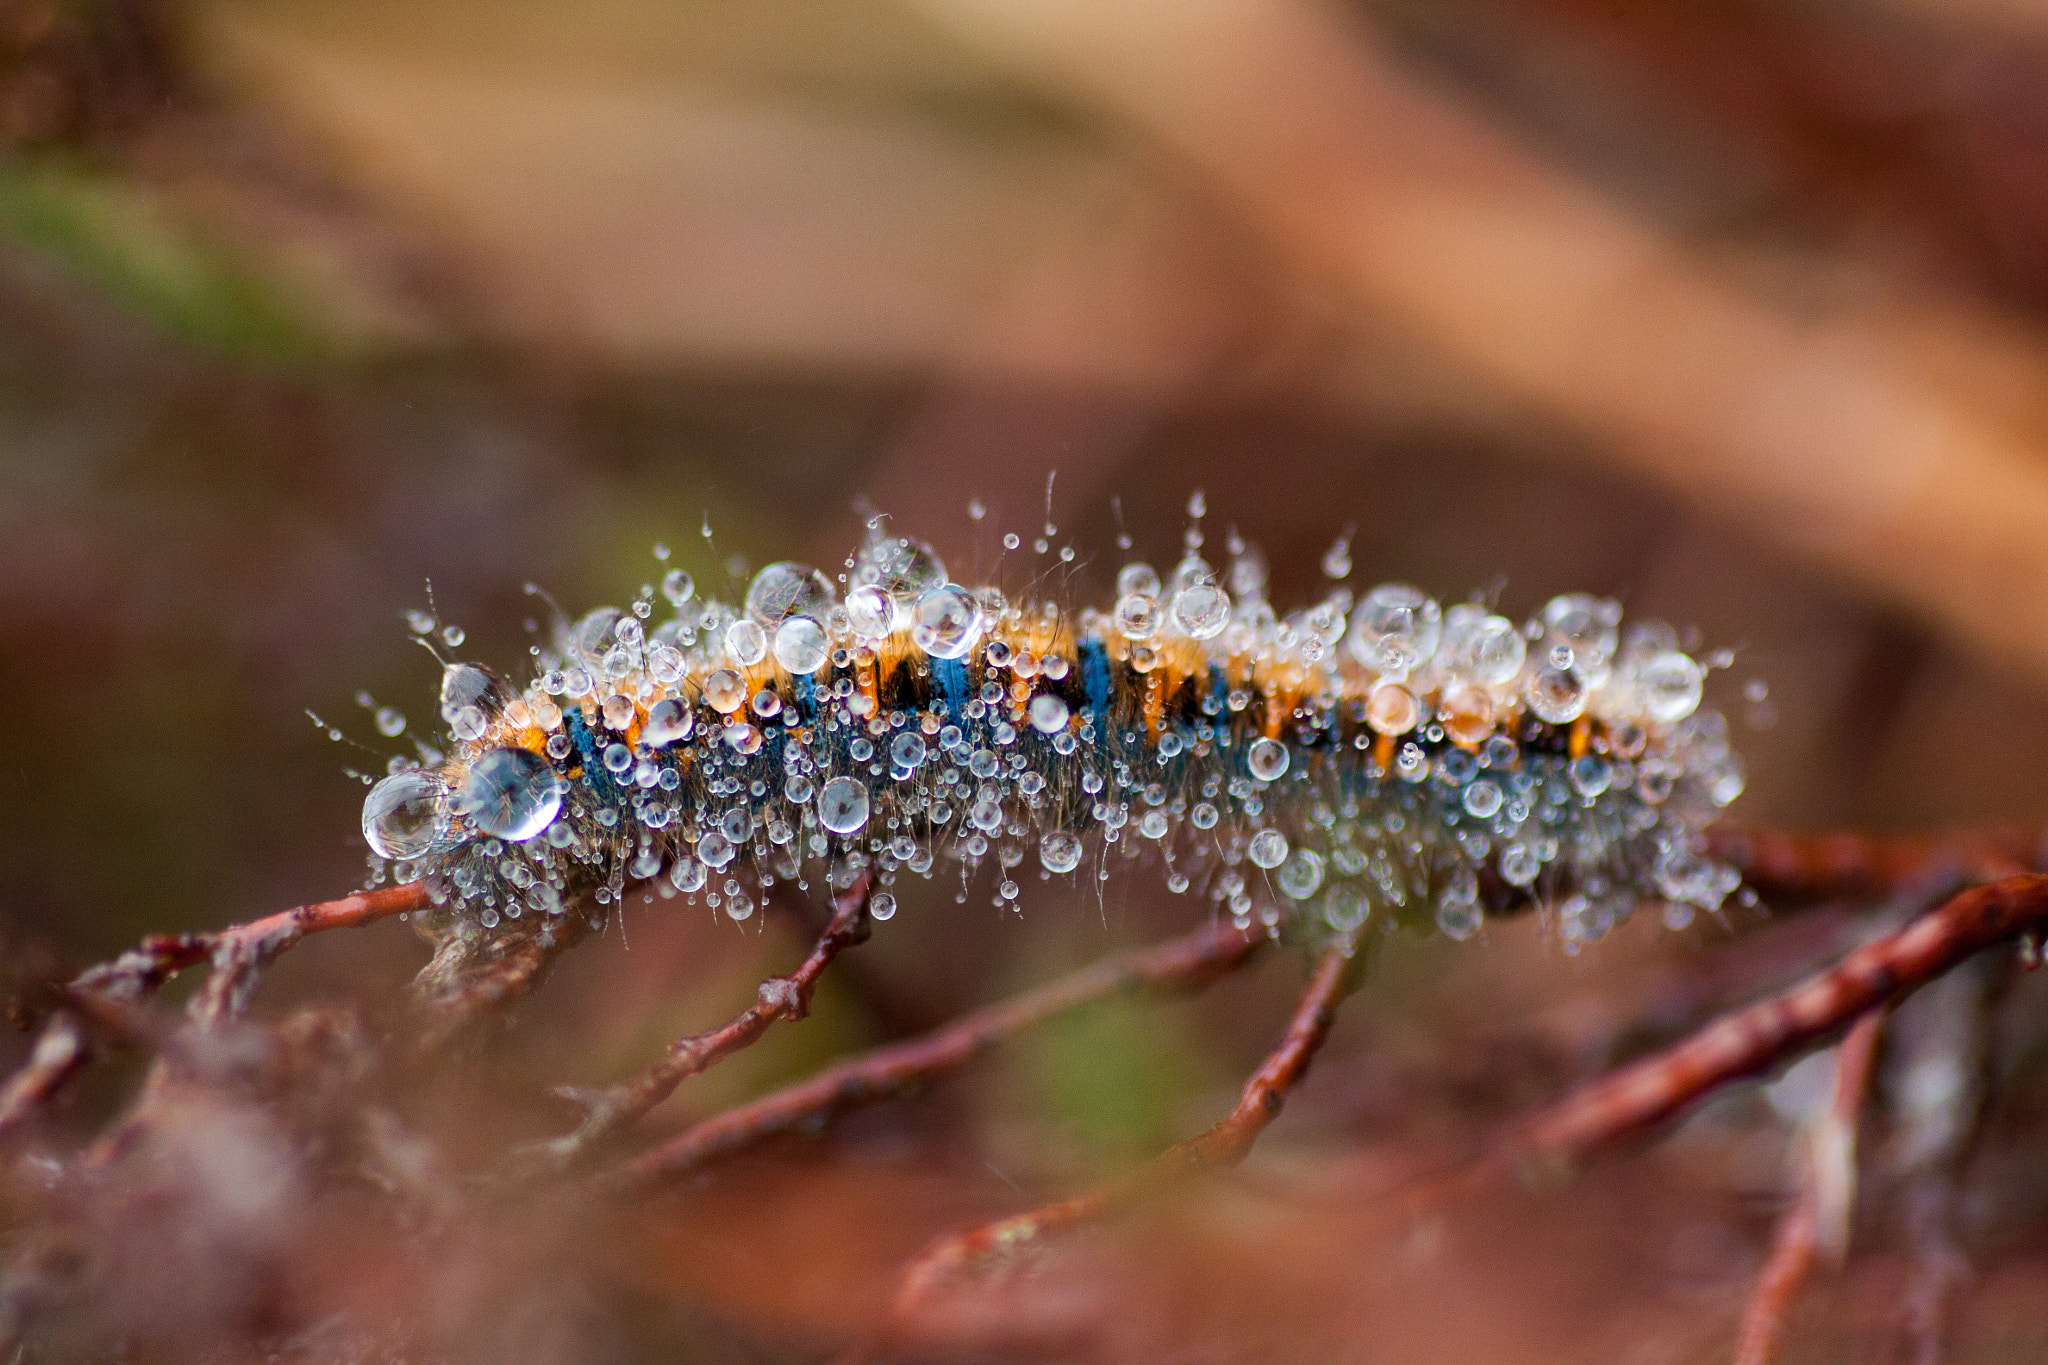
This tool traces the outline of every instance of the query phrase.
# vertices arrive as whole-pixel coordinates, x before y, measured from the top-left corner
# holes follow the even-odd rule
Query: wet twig
[[[774,1135],[811,1127],[847,1110],[884,1100],[931,1078],[960,1067],[1032,1025],[1111,996],[1135,991],[1196,990],[1245,964],[1268,939],[1264,933],[1220,925],[1165,943],[1120,954],[1029,992],[968,1013],[922,1037],[848,1057],[805,1080],[697,1123],[624,1164],[610,1179],[620,1187],[680,1175],[714,1159],[748,1148]]]
[[[575,1132],[528,1150],[526,1156],[544,1167],[561,1168],[581,1160],[667,1098],[685,1078],[701,1073],[732,1053],[749,1046],[777,1022],[804,1019],[821,976],[839,954],[869,938],[871,881],[864,875],[834,898],[833,914],[802,964],[788,976],[770,978],[760,984],[756,1002],[718,1028],[672,1042],[662,1059],[631,1082],[598,1090],[565,1089],[557,1092],[584,1105],[587,1116]]]
[[[1811,1127],[1799,1189],[1775,1230],[1771,1253],[1746,1305],[1738,1335],[1735,1365],[1769,1365],[1776,1360],[1785,1335],[1786,1321],[1817,1260],[1838,1261],[1845,1251],[1856,1186],[1855,1135],[1875,1070],[1885,1013],[1877,1009],[1860,1017],[1836,1049],[1834,1085],[1828,1104]]]
[[[1094,1221],[1139,1198],[1196,1173],[1235,1165],[1277,1115],[1330,1033],[1339,1003],[1357,984],[1363,964],[1355,937],[1345,937],[1322,951],[1282,1039],[1246,1084],[1231,1112],[1202,1134],[1177,1144],[1126,1178],[1033,1210],[938,1238],[909,1263],[902,1275],[892,1309],[893,1320],[909,1321],[936,1286],[977,1264]]]
[[[1874,1009],[1908,995],[1980,951],[2048,925],[2048,875],[2024,874],[1962,891],[1925,916],[1849,954],[1839,964],[1782,993],[1716,1019],[1682,1041],[1596,1080],[1523,1124],[1493,1160],[1508,1168],[1572,1161],[1605,1144],[1658,1123],[1726,1081],[1752,1074],[1789,1058]]]

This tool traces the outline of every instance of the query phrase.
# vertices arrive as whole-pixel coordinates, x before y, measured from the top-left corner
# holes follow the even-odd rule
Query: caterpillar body
[[[1199,531],[1166,579],[1142,563],[1124,567],[1109,611],[1022,600],[953,582],[930,546],[885,532],[879,519],[838,580],[788,561],[762,569],[737,607],[699,598],[679,569],[660,585],[674,615],[654,625],[654,594],[560,624],[523,688],[476,663],[446,664],[439,703],[448,741],[375,784],[362,814],[378,877],[427,878],[437,905],[494,926],[509,916],[562,914],[582,895],[613,902],[638,882],[699,899],[742,920],[777,880],[871,881],[874,918],[895,913],[894,882],[950,859],[970,871],[994,863],[998,904],[1017,904],[1020,877],[1109,878],[1113,863],[1144,858],[1161,866],[1173,891],[1202,895],[1236,920],[1312,935],[1356,932],[1369,918],[1429,922],[1463,938],[1489,915],[1532,901],[1553,908],[1568,946],[1596,938],[1649,899],[1675,924],[1722,904],[1740,878],[1704,853],[1703,826],[1742,790],[1742,768],[1718,713],[1700,709],[1705,670],[1660,622],[1622,624],[1619,604],[1581,593],[1557,597],[1520,626],[1473,602],[1447,608],[1409,585],[1382,584],[1355,600],[1345,587],[1282,618],[1266,600],[1262,561],[1241,546],[1221,577],[1199,556]]]

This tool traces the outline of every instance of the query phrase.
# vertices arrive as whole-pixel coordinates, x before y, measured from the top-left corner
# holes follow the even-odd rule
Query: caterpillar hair
[[[425,878],[438,905],[495,927],[505,917],[559,915],[584,894],[609,903],[644,881],[745,918],[777,880],[872,881],[871,915],[889,919],[900,874],[928,876],[941,860],[998,867],[997,903],[1016,905],[1022,876],[1107,879],[1126,860],[1158,864],[1173,891],[1203,895],[1237,920],[1312,937],[1355,934],[1368,919],[1433,922],[1455,938],[1519,904],[1549,906],[1568,947],[1596,938],[1649,900],[1675,925],[1721,905],[1740,877],[1705,852],[1703,829],[1744,785],[1721,715],[1701,708],[1705,669],[1661,622],[1623,623],[1619,603],[1580,593],[1556,597],[1522,626],[1471,602],[1445,608],[1416,587],[1384,583],[1355,600],[1345,587],[1282,618],[1266,600],[1263,561],[1239,545],[1222,576],[1200,557],[1199,519],[1183,558],[1165,578],[1141,562],[1123,567],[1109,611],[956,584],[930,546],[888,533],[879,518],[837,582],[800,563],[769,564],[735,607],[699,597],[680,569],[660,584],[673,615],[655,624],[655,594],[562,623],[523,688],[476,663],[446,665],[439,697],[447,744],[377,782],[362,811],[377,877]]]

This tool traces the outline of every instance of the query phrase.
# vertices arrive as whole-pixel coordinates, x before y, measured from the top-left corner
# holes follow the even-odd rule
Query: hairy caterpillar
[[[654,594],[560,624],[523,689],[476,663],[447,664],[439,699],[449,747],[378,781],[365,802],[362,828],[375,853],[399,878],[426,877],[438,903],[494,926],[504,917],[560,914],[580,894],[612,901],[648,880],[745,919],[776,880],[873,881],[872,916],[891,917],[900,873],[928,875],[939,860],[998,865],[997,903],[1016,904],[1019,875],[1108,878],[1112,862],[1150,854],[1176,892],[1199,892],[1245,925],[1352,934],[1369,918],[1427,920],[1463,938],[1489,914],[1532,900],[1553,907],[1568,946],[1598,937],[1644,899],[1662,900],[1672,924],[1721,905],[1740,878],[1704,853],[1701,830],[1744,782],[1720,715],[1700,708],[1704,669],[1660,622],[1622,624],[1619,603],[1581,594],[1559,596],[1521,627],[1472,602],[1448,608],[1405,584],[1378,585],[1356,601],[1345,587],[1282,618],[1266,600],[1263,561],[1239,545],[1221,577],[1200,556],[1199,497],[1184,557],[1164,579],[1142,562],[1123,567],[1111,610],[1008,600],[999,589],[955,584],[930,546],[887,533],[879,517],[837,581],[788,561],[761,570],[738,607],[701,599],[679,569],[660,586],[675,614],[653,625]]]

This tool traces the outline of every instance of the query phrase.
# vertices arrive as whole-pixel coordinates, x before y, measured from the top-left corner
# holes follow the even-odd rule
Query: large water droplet
[[[560,809],[564,790],[560,777],[544,758],[523,748],[500,748],[485,754],[472,764],[457,801],[460,808],[485,834],[515,842],[528,840],[549,826]]]
[[[1275,879],[1280,890],[1292,899],[1305,900],[1312,896],[1321,885],[1324,873],[1324,862],[1320,855],[1310,850],[1302,849],[1295,852],[1281,867]]]
[[[1055,873],[1071,872],[1079,863],[1082,852],[1082,842],[1077,835],[1066,831],[1056,831],[1046,834],[1040,844],[1040,858],[1044,867]]]
[[[865,825],[869,814],[869,795],[864,783],[854,778],[840,775],[825,783],[818,794],[818,810],[821,823],[832,833],[844,835],[853,833]]]
[[[1396,679],[1404,678],[1410,670],[1432,657],[1441,638],[1442,618],[1440,606],[1424,592],[1407,584],[1381,584],[1370,591],[1353,614],[1349,643],[1355,657],[1362,663]]]
[[[694,711],[678,699],[664,698],[651,705],[641,733],[642,743],[649,748],[658,749],[687,737],[694,727]]]
[[[443,785],[437,778],[419,771],[408,771],[383,778],[368,792],[362,812],[362,827],[366,840],[379,856],[401,860],[416,858],[429,850],[444,828]]]
[[[1176,592],[1171,605],[1171,615],[1176,625],[1190,637],[1197,640],[1207,640],[1219,635],[1228,623],[1230,614],[1230,598],[1222,589],[1209,582],[1194,582]]]
[[[1557,667],[1553,664],[1540,669],[1529,681],[1526,692],[1531,711],[1544,721],[1554,724],[1567,724],[1577,719],[1585,710],[1587,691],[1585,682],[1575,669]]]
[[[1288,840],[1278,831],[1269,829],[1260,831],[1249,841],[1247,853],[1253,863],[1261,868],[1270,869],[1277,868],[1286,858],[1289,848]]]
[[[777,662],[792,675],[813,675],[822,667],[828,654],[828,641],[824,630],[817,620],[799,615],[785,619],[776,630],[773,647]]]
[[[1697,663],[1683,653],[1672,651],[1659,654],[1647,660],[1637,671],[1636,685],[1646,713],[1657,722],[1671,723],[1691,715],[1699,706],[1703,692],[1703,671]]]
[[[1254,777],[1267,782],[1276,780],[1287,771],[1290,761],[1289,751],[1284,743],[1269,737],[1262,737],[1253,741],[1247,750],[1247,768]]]
[[[969,653],[978,639],[982,628],[980,609],[973,596],[959,585],[946,584],[931,590],[918,599],[913,612],[912,637],[917,646],[930,656],[943,659],[958,659]]]
[[[745,607],[748,616],[766,631],[772,631],[789,617],[801,615],[822,621],[836,602],[831,584],[819,571],[807,565],[784,561],[768,565],[755,576],[746,594]]]
[[[1032,698],[1028,708],[1028,717],[1033,728],[1041,733],[1050,735],[1063,731],[1070,718],[1070,708],[1063,698],[1051,693],[1042,693]]]

